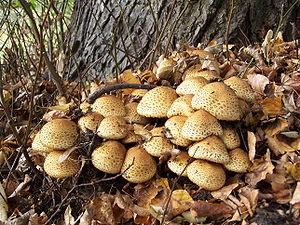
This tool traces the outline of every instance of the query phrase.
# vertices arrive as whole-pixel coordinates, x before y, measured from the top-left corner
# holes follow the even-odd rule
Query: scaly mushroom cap
[[[54,178],[65,178],[73,176],[79,171],[80,167],[80,163],[73,154],[66,159],[60,163],[58,162],[59,158],[64,152],[62,151],[52,151],[46,156],[44,164],[44,169],[46,173],[50,176]]]
[[[250,102],[250,103],[254,101],[254,93],[250,85],[245,81],[238,77],[234,76],[225,80],[224,83],[232,89],[238,97],[246,101],[246,102]]]
[[[124,138],[120,141],[125,144],[132,143],[141,143],[143,140],[142,136],[138,134],[136,134],[132,131],[130,131],[125,138]]]
[[[131,93],[130,95],[137,97],[142,97],[149,91],[146,89],[134,89]]]
[[[174,173],[178,175],[185,176],[187,176],[187,166],[189,162],[190,157],[189,156],[187,152],[183,152],[183,151],[177,155],[171,158],[167,163],[169,169]]]
[[[35,136],[33,140],[31,148],[33,148],[31,149],[37,152],[50,152],[54,150],[54,149],[46,147],[47,146],[44,146],[40,140],[40,132],[38,132]]]
[[[134,183],[140,183],[145,182],[149,180],[155,175],[157,168],[156,162],[155,161],[144,149],[137,147],[132,147],[127,151],[123,165],[121,171],[123,174],[122,176],[128,181]]]
[[[91,106],[91,104],[85,101],[80,104],[80,108],[83,113],[86,113],[89,109]]]
[[[163,133],[165,128],[163,127],[158,127],[154,128],[150,131],[152,135],[151,139],[147,141],[146,140],[142,146],[149,154],[156,157],[160,157],[163,154],[171,151],[174,147],[164,135]]]
[[[195,141],[199,141],[211,135],[217,135],[215,136],[221,135],[223,131],[221,126],[217,119],[209,113],[203,110],[198,110],[189,117],[184,124],[182,128],[182,136],[190,140]]]
[[[195,143],[191,146],[189,147],[188,152],[189,156],[198,159],[205,159],[205,160],[217,163],[221,163],[221,164],[229,162],[230,158],[224,143],[218,137],[214,136],[211,136],[206,138],[201,141]]]
[[[227,128],[223,128],[223,134],[219,136],[224,143],[227,149],[234,149],[240,146],[241,143],[240,140],[238,133],[232,128],[226,127]]]
[[[192,101],[193,95],[183,95],[185,96],[178,97],[172,104],[167,113],[167,117],[170,118],[170,117],[180,115],[185,116],[189,116],[194,112],[194,108],[193,110],[191,102]]]
[[[201,109],[205,110],[220,120],[226,120],[231,121],[240,120],[242,117],[242,112],[240,108],[238,98],[234,92],[227,86],[221,82],[215,82],[206,85],[195,94],[192,100],[192,107],[195,109]]]
[[[219,164],[214,163],[205,161],[203,160],[196,160],[189,165],[188,164],[187,171],[187,175],[189,179],[200,187],[207,190],[212,191],[219,189],[224,186],[226,180],[226,176],[224,168]]]
[[[150,118],[145,117],[137,113],[137,109],[138,103],[134,102],[132,102],[125,105],[126,113],[125,119],[130,123],[144,124],[144,125],[149,123],[150,122]]]
[[[70,120],[66,119],[56,119],[47,123],[41,128],[39,136],[40,141],[44,146],[57,150],[61,150],[66,149],[72,147],[75,143],[78,137],[78,131],[76,123]]]
[[[111,140],[105,142],[100,146],[95,149],[92,154],[92,162],[95,167],[99,170],[110,174],[115,174],[120,172],[125,158],[126,153],[126,149],[120,142]]]
[[[106,95],[108,96],[103,96],[96,99],[94,103],[93,103],[91,107],[93,112],[96,112],[104,116],[104,117],[111,116],[119,116],[121,117],[126,116],[126,113],[124,104],[121,99],[115,96],[111,95]]]
[[[193,95],[197,93],[201,88],[207,84],[208,84],[208,82],[205,78],[201,77],[194,77],[187,79],[182,82],[176,89],[176,93],[179,95],[184,95],[191,94]]]
[[[165,126],[167,130],[166,132],[169,132],[171,136],[169,139],[173,144],[186,147],[187,146],[189,146],[192,142],[191,140],[187,139],[182,136],[182,128],[187,118],[186,116],[174,116],[170,118],[165,122]]]
[[[115,116],[108,116],[102,120],[97,130],[97,132],[98,136],[99,136],[106,139],[121,139],[126,137],[128,133],[128,124],[127,126],[126,121],[123,117]]]
[[[78,125],[81,130],[85,133],[89,131],[87,130],[90,130],[94,132],[96,132],[100,124],[104,117],[100,114],[95,112],[91,112],[86,115],[81,117],[78,121]]]
[[[143,97],[138,105],[137,110],[137,112],[141,115],[148,117],[160,118],[167,117],[167,114],[168,110],[177,97],[178,97],[175,90],[169,87],[163,86],[159,86],[147,92]]]
[[[221,78],[217,72],[218,71],[206,70],[202,70],[202,66],[201,64],[197,64],[189,68],[185,71],[183,75],[185,81],[191,78],[198,77],[202,77],[206,79],[206,80],[215,79],[219,79]]]
[[[251,164],[248,154],[243,150],[239,148],[237,148],[229,152],[230,161],[224,165],[227,170],[239,173],[241,173],[248,172],[246,171],[250,168]]]

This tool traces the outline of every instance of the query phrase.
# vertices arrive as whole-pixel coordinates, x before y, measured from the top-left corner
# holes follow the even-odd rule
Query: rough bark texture
[[[156,57],[164,52],[170,35],[171,41],[170,50],[178,42],[185,42],[196,46],[200,42],[206,43],[212,40],[224,41],[231,1],[213,0],[195,0],[187,1],[179,0],[175,1],[147,0],[77,0],[72,18],[69,37],[67,41],[69,48],[66,69],[66,78],[73,80],[79,76],[101,79],[114,76],[124,69],[141,65],[145,67],[142,61],[145,57],[149,60],[150,51],[154,49],[155,44],[161,34],[161,40],[155,52]],[[295,1],[277,0],[235,0],[232,20],[229,32],[229,42],[244,45],[262,40],[268,30],[277,28],[283,3],[284,3],[283,12],[287,12]],[[298,2],[288,15],[284,18],[282,30],[288,41],[292,39],[290,22],[294,22],[299,30],[300,7]],[[170,12],[171,16],[164,32],[162,32]],[[180,13],[185,9],[183,16],[179,19]],[[171,31],[176,24],[175,32]]]

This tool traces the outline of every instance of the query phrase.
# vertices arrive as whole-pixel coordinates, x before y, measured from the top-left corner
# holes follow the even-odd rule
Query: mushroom
[[[189,50],[188,48],[187,52],[191,55],[196,55],[200,57],[200,58],[214,60],[214,55],[210,52],[204,50],[198,49],[193,49]]]
[[[234,76],[225,80],[224,83],[232,89],[238,97],[250,103],[254,101],[254,92],[251,87],[247,82],[236,76]]]
[[[103,142],[101,146],[97,147],[93,152],[91,158],[92,156],[92,163],[98,170],[111,174],[115,174],[120,172],[125,158],[126,153],[126,149],[120,142],[112,140],[108,140],[110,141]]]
[[[224,186],[226,180],[226,176],[224,168],[219,164],[214,163],[205,161],[203,160],[196,160],[187,166],[187,175],[189,179],[200,187],[207,190],[212,191],[219,189]]]
[[[241,143],[240,140],[238,133],[232,128],[228,127],[224,127],[226,128],[223,128],[223,134],[219,136],[224,143],[227,149],[234,149],[240,146]]]
[[[99,127],[100,123],[103,119],[104,117],[100,114],[95,112],[91,112],[86,115],[81,117],[78,121],[78,125],[81,130],[85,133],[89,131],[87,130],[90,130],[94,132],[96,132],[98,127]]]
[[[43,145],[49,148],[51,148],[55,150],[63,150],[71,147],[75,144],[79,134],[78,133],[77,125],[72,121],[67,119],[56,119],[47,123],[41,128],[39,136],[39,139],[42,144]]]
[[[156,162],[155,161],[144,149],[137,147],[132,147],[127,151],[123,165],[121,169],[122,175],[127,181],[134,183],[141,183],[145,182],[149,180],[155,175],[157,168]]]
[[[189,147],[188,152],[189,156],[198,159],[204,159],[208,161],[219,163],[223,164],[229,162],[230,158],[225,145],[220,138],[219,138],[215,136],[210,136],[200,141],[195,143]]]
[[[242,112],[240,108],[238,98],[232,89],[231,89],[222,82],[214,82],[206,85],[197,92],[194,96],[192,100],[192,107],[197,110],[197,109],[201,109],[205,110],[220,120],[226,120],[231,121],[240,120],[242,117]]]
[[[159,65],[157,69],[156,76],[160,79],[169,79],[172,74],[174,66],[176,65],[176,62],[174,60],[166,58],[164,58]]]
[[[90,110],[91,104],[85,101],[81,103],[80,106],[81,111],[84,113],[88,112],[89,108]]]
[[[216,71],[210,70],[202,70],[202,66],[201,64],[197,64],[189,68],[185,71],[183,75],[185,81],[186,80],[190,78],[197,77],[202,77],[206,79],[206,80],[215,79],[219,79],[221,78]]]
[[[137,113],[137,109],[138,103],[134,102],[132,102],[125,105],[126,114],[125,119],[130,123],[144,124],[144,125],[149,123],[150,122],[150,118],[145,117]]]
[[[192,141],[182,136],[182,128],[187,118],[186,116],[174,116],[170,118],[165,122],[166,132],[170,134],[170,138],[169,139],[173,144],[186,147],[192,143]]]
[[[168,152],[171,152],[174,147],[164,135],[164,127],[156,127],[151,130],[152,138],[151,136],[150,140],[144,142],[142,146],[149,154],[156,157],[160,157],[163,153],[164,154]]]
[[[191,103],[193,95],[185,95],[176,99],[172,104],[168,110],[167,115],[168,118],[178,115],[189,116],[194,112],[194,108],[193,110]]]
[[[221,126],[217,119],[209,113],[203,110],[199,110],[195,112],[187,119],[182,128],[182,136],[190,140],[195,141],[199,141],[211,135],[217,135],[215,136],[221,135],[223,131]]]
[[[194,77],[184,80],[176,89],[176,93],[179,95],[184,95],[191,94],[193,95],[197,93],[201,88],[207,84],[208,84],[208,82],[205,78],[198,76],[200,77]]]
[[[124,105],[121,99],[115,96],[111,95],[106,95],[108,96],[103,96],[96,99],[94,103],[93,103],[91,107],[93,112],[96,112],[104,116],[104,117],[113,116],[119,116],[121,117],[126,116],[125,106]]]
[[[183,151],[179,153],[179,154],[172,157],[171,158],[167,163],[169,169],[174,173],[178,175],[185,176],[187,176],[187,166],[190,160],[190,158],[187,152],[183,152]]]
[[[128,126],[130,126],[126,124],[126,120],[122,117],[116,116],[108,116],[102,120],[97,130],[97,135],[103,138],[108,139],[122,139],[126,137],[128,133]]]
[[[148,117],[160,118],[167,117],[167,113],[174,100],[178,97],[175,90],[169,87],[163,86],[159,86],[147,92],[143,97],[138,105],[137,110],[137,112],[141,115]]]
[[[31,148],[32,148],[32,150],[39,152],[50,152],[54,150],[55,149],[44,146],[40,140],[40,132],[38,132],[35,136],[33,140]]]
[[[239,173],[241,173],[248,172],[246,171],[250,168],[251,164],[248,154],[243,150],[239,148],[237,148],[229,152],[230,161],[224,165],[227,170]]]
[[[46,156],[44,164],[44,169],[46,173],[50,176],[54,178],[65,178],[73,176],[79,172],[80,168],[80,164],[78,160],[76,159],[75,154],[71,154],[68,158],[61,162],[59,162],[59,158],[65,153],[62,151],[52,151]]]

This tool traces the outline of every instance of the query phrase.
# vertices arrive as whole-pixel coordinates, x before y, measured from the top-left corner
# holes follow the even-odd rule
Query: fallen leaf
[[[270,152],[268,149],[267,152],[261,159],[255,159],[250,169],[250,172],[246,174],[246,182],[251,185],[254,186],[259,182],[265,179],[267,175],[268,174],[272,174],[275,167],[273,165],[271,161]]]
[[[288,120],[284,118],[278,117],[276,120],[268,124],[264,131],[268,136],[273,136],[283,131],[287,128],[289,127],[289,125]]]
[[[250,74],[247,76],[250,86],[251,84],[252,89],[262,95],[264,95],[264,91],[266,87],[267,84],[269,84],[269,79],[265,76],[261,74]]]
[[[297,181],[300,181],[300,162],[294,163],[288,162],[284,164],[284,166],[289,174]]]
[[[140,79],[136,76],[135,75],[132,71],[131,69],[127,69],[129,70],[125,70],[124,72],[119,75],[119,82],[122,83],[130,83],[139,84],[141,83]],[[126,95],[131,93],[134,89],[123,89],[122,92]]]
[[[292,203],[292,205],[300,202],[300,182],[297,182],[297,185],[293,194],[292,198],[290,202],[291,205]]]
[[[68,205],[64,213],[64,219],[65,225],[74,225],[75,223],[75,219],[72,215],[71,212],[72,214],[72,210],[70,205]]]
[[[191,209],[190,209],[192,216],[197,217],[205,217],[218,215],[233,214],[233,210],[229,207],[226,205],[218,203],[211,203],[199,200],[197,201],[196,201],[191,205]]]
[[[249,131],[247,133],[248,141],[249,157],[250,160],[253,164],[255,156],[256,152],[256,138],[254,133]]]
[[[240,199],[244,203],[247,208],[248,212],[249,212],[250,216],[254,216],[253,215],[257,206],[258,201],[258,197],[259,191],[260,190],[252,188],[248,186],[247,186],[238,190]]]
[[[278,97],[274,98],[266,98],[262,101],[261,106],[262,104],[262,110],[264,114],[264,115],[269,116],[274,116],[281,115],[285,113],[283,109],[283,105],[282,102],[281,97]]]
[[[290,152],[298,150],[292,147],[288,144],[284,142],[283,141],[278,139],[277,135],[276,135],[272,137],[266,136],[267,140],[268,146],[273,152],[274,154],[278,155],[282,154],[286,152]]]
[[[218,199],[223,200],[227,199],[228,197],[235,188],[239,186],[239,183],[235,183],[233,184],[232,184],[225,186],[220,189],[216,191],[211,192],[211,194],[214,198]]]

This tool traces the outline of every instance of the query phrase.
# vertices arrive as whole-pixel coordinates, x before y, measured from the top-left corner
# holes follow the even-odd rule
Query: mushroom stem
[[[148,89],[148,90],[152,89],[156,87],[156,85],[141,84],[125,83],[120,83],[122,84],[117,84],[108,86],[101,89],[99,89],[94,92],[88,97],[86,101],[91,104],[94,103],[95,100],[102,95],[111,91],[121,89],[127,89],[131,88],[140,89]]]

